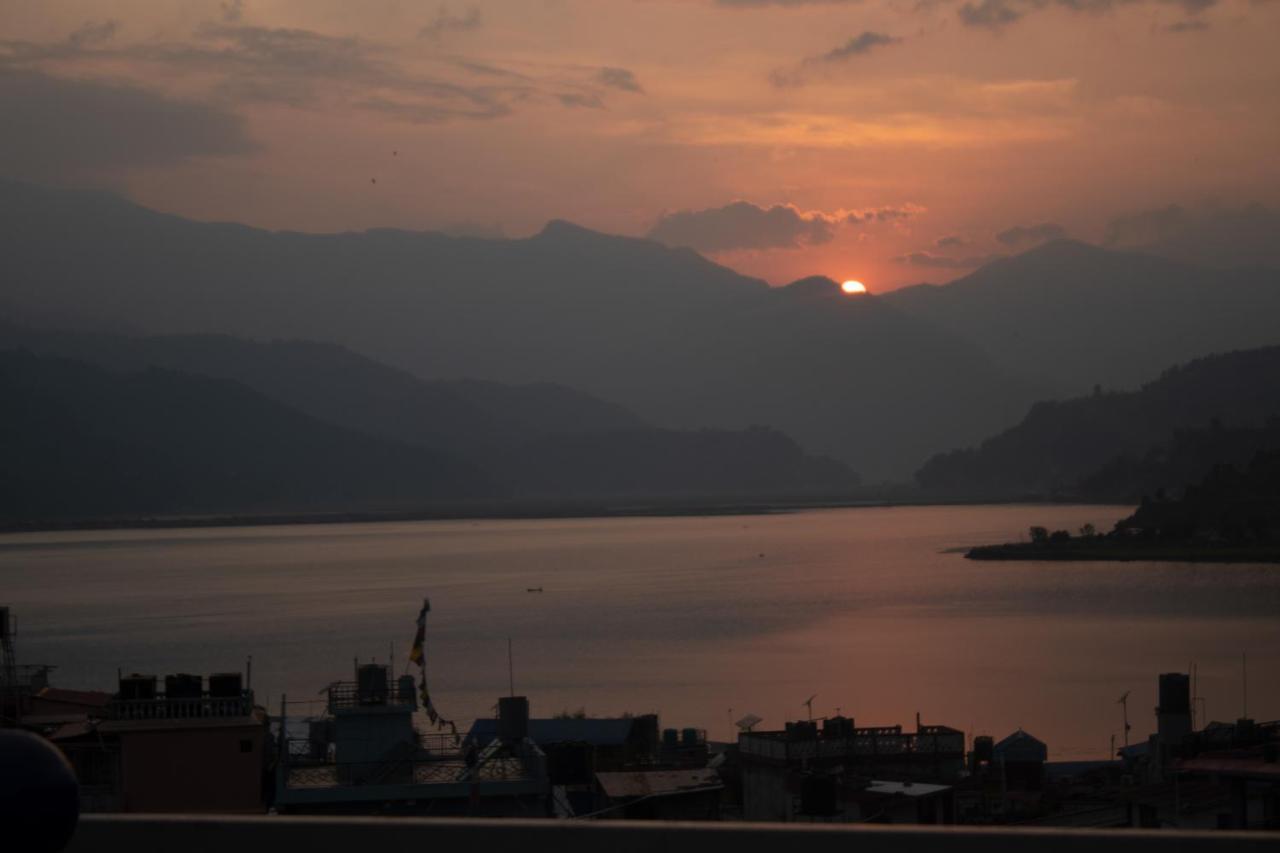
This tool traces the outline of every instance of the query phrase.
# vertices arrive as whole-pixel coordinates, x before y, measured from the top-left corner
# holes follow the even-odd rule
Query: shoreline
[[[1119,543],[1103,540],[1086,543],[1076,542],[1043,545],[1032,543],[1010,543],[972,547],[966,550],[965,559],[991,561],[1086,562],[1169,562],[1204,563],[1280,563],[1280,545],[1247,545],[1239,546],[1219,544]]]
[[[1078,501],[1024,500],[948,500],[920,496],[915,498],[856,497],[773,500],[636,501],[625,503],[555,503],[472,506],[463,505],[412,510],[254,513],[213,513],[186,515],[144,515],[114,518],[49,519],[25,521],[0,519],[0,536],[29,533],[128,530],[150,530],[337,524],[367,524],[424,521],[529,520],[609,518],[660,518],[773,515],[825,509],[841,509],[938,506],[1088,505],[1111,506]]]

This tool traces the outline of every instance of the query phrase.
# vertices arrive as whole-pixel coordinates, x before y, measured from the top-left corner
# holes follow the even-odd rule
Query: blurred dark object
[[[62,850],[69,841],[76,827],[79,811],[78,785],[70,764],[60,751],[42,738],[28,732],[5,730],[0,732],[0,823],[7,839],[18,841],[14,850],[49,853]]]

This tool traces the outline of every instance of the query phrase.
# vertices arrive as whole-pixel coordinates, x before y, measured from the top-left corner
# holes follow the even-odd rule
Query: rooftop
[[[586,743],[598,746],[620,746],[625,744],[632,731],[634,718],[555,718],[551,719],[529,719],[528,737],[535,742],[543,744],[562,743]],[[498,721],[494,719],[479,719],[473,724],[466,737],[484,747],[498,735]]]
[[[598,772],[596,778],[605,794],[611,799],[629,799],[649,796],[668,795],[696,791],[717,790],[723,787],[719,774],[712,768],[678,770]]]

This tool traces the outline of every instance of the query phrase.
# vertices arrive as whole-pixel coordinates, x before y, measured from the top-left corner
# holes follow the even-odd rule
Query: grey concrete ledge
[[[376,849],[383,853],[430,850],[538,853],[641,853],[711,853],[721,850],[743,853],[854,851],[858,853],[1142,853],[1209,853],[1277,853],[1280,849],[1280,832],[1186,832],[1174,830],[1083,830],[720,823],[686,823],[501,819],[152,815],[83,815],[67,853],[103,853],[107,851],[180,851],[184,853],[277,853],[296,850],[319,853]]]

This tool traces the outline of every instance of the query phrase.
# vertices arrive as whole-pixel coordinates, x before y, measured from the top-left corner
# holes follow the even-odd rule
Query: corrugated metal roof
[[[35,694],[35,698],[55,702],[80,705],[93,708],[105,707],[111,699],[111,693],[99,691],[92,691],[74,690],[52,687],[45,687]]]
[[[537,743],[567,743],[576,742],[587,743],[597,746],[617,746],[625,744],[631,732],[634,720],[630,718],[589,718],[585,719],[530,719],[529,724],[529,737]],[[498,721],[493,719],[481,719],[475,721],[467,736],[481,747],[485,746],[497,736]]]
[[[713,769],[701,768],[679,770],[600,772],[595,775],[605,795],[611,799],[629,799],[657,795],[670,795],[698,791],[717,790],[723,787],[719,774]]]
[[[947,785],[912,782],[904,782],[881,780],[872,780],[865,790],[867,793],[889,795],[900,795],[912,797],[926,796],[949,790],[951,786]]]

